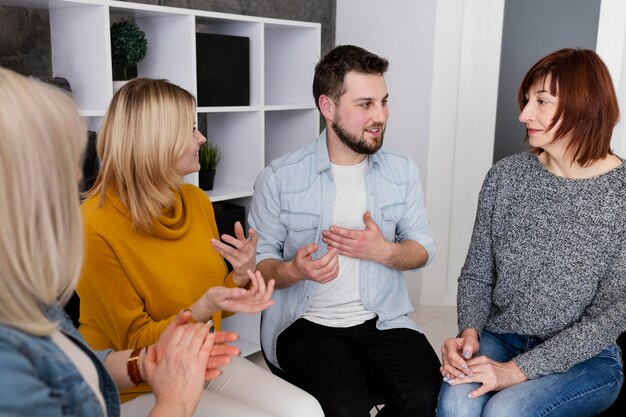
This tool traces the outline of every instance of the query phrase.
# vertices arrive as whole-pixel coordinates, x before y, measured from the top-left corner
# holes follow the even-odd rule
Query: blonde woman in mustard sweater
[[[198,149],[206,140],[195,128],[195,100],[189,92],[166,81],[139,78],[128,83],[114,95],[98,137],[97,151],[102,164],[98,177],[82,206],[86,243],[85,263],[77,289],[81,302],[79,331],[94,349],[130,349],[153,343],[181,309],[190,308],[194,320],[204,322],[210,319],[220,328],[222,311],[258,313],[272,304],[273,280],[266,285],[260,273],[247,274],[255,271],[257,236],[252,228],[247,240],[239,223],[235,225],[235,237],[223,236],[233,247],[220,243],[212,205],[205,193],[193,185],[183,183],[182,176],[199,170]],[[217,416],[322,416],[321,408],[313,397],[242,358],[235,358],[222,375],[208,384],[195,413],[197,417]],[[122,392],[122,416],[144,416],[155,401],[146,383]],[[229,274],[224,257],[235,269]]]

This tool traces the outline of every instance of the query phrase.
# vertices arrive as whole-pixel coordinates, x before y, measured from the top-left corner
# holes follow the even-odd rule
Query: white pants
[[[245,358],[235,357],[230,364],[222,368],[223,374],[209,383],[198,404],[194,417],[324,417],[321,406],[313,396],[254,364]],[[146,417],[155,404],[156,400],[153,394],[149,393],[122,404],[121,409],[121,417]]]

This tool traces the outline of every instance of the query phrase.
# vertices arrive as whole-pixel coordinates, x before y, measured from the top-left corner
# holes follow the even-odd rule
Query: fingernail
[[[473,395],[471,393],[466,396],[471,399],[472,397],[473,399]]]
[[[474,373],[470,372],[466,375],[469,377],[473,377],[473,374]]]
[[[212,324],[210,328],[210,333],[214,333],[215,332],[215,328]]]
[[[466,364],[462,363],[464,364],[461,364],[461,366],[463,369],[467,369],[467,368]]]
[[[469,351],[465,351],[467,352],[464,352],[464,356],[467,360],[468,359],[471,357],[471,353]]]
[[[448,382],[450,379],[446,377],[444,377],[443,380],[444,382]]]
[[[191,312],[191,309],[187,308],[186,307],[183,311],[183,313],[186,312]]]

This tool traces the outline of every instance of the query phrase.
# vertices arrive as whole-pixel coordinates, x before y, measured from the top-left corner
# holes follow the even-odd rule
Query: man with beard
[[[440,382],[439,361],[429,342],[407,315],[412,309],[402,271],[420,268],[433,259],[435,248],[425,208],[417,167],[407,156],[382,147],[388,112],[388,94],[384,77],[388,64],[387,60],[356,46],[337,46],[319,61],[315,69],[313,91],[317,106],[326,122],[326,128],[317,138],[295,151],[272,162],[258,175],[248,222],[258,232],[257,267],[266,279],[276,280],[275,305],[262,313],[261,346],[271,370],[315,396],[328,416],[369,416],[369,409],[378,399],[385,404],[378,416],[434,416]]]

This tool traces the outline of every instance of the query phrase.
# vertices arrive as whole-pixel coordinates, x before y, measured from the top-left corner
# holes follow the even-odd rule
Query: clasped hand
[[[165,402],[169,408],[174,407],[180,410],[186,410],[181,414],[190,416],[201,395],[205,380],[213,379],[221,374],[220,367],[227,365],[240,352],[237,347],[224,344],[235,340],[239,337],[233,332],[214,332],[210,325],[203,323],[188,324],[191,319],[191,311],[185,310],[175,317],[161,335],[156,345],[148,348],[143,360],[144,377],[149,383],[157,398],[157,402]]]
[[[466,329],[459,338],[449,338],[445,340],[441,349],[443,365],[439,368],[445,382],[453,385],[471,383],[479,383],[483,385],[467,394],[471,398],[475,398],[492,391],[498,391],[528,379],[513,361],[503,363],[495,361],[485,356],[474,356],[479,348],[478,335],[474,329]]]

